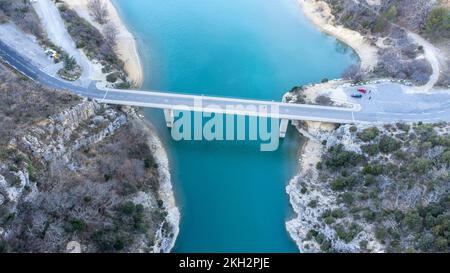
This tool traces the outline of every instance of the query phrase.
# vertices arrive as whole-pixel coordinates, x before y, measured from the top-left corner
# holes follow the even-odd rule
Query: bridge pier
[[[289,123],[290,120],[286,119],[281,119],[280,126],[280,138],[285,138],[287,131]]]
[[[173,109],[164,109],[164,115],[167,127],[170,128],[172,128],[174,123],[174,113]]]

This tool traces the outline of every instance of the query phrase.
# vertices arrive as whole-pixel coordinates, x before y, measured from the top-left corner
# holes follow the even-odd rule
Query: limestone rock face
[[[69,156],[72,152],[103,140],[106,137],[126,123],[127,119],[125,115],[111,109],[105,111],[104,107],[93,101],[83,101],[83,102],[63,112],[50,117],[46,123],[37,126],[30,129],[27,134],[16,140],[16,145],[20,146],[31,152],[34,157],[39,158],[46,162],[51,162],[57,158],[61,158],[68,163]]]

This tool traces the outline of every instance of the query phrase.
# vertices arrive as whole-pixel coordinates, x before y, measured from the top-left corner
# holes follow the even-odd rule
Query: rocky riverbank
[[[298,124],[299,128],[308,130],[309,138],[303,147],[299,173],[291,181],[286,189],[297,216],[286,223],[287,230],[302,252],[449,252],[448,227],[444,224],[449,218],[448,212],[450,207],[448,192],[450,186],[448,178],[450,169],[450,128],[448,124],[399,124],[356,125],[345,125],[335,129],[316,124]]]
[[[1,133],[0,178],[0,251],[12,252],[170,252],[178,233],[179,212],[175,204],[171,185],[167,155],[154,131],[133,108],[118,108],[101,105],[93,101],[85,100],[66,92],[47,89],[14,75],[5,68],[0,66],[2,107],[0,122],[3,129]]]
[[[286,228],[302,252],[394,252],[417,251],[448,251],[448,239],[443,234],[429,235],[429,226],[420,225],[420,217],[425,217],[430,207],[440,207],[445,216],[448,210],[445,192],[448,187],[448,125],[442,124],[427,125],[417,124],[377,125],[373,127],[365,125],[335,127],[330,124],[306,122],[293,124],[306,139],[302,148],[298,174],[292,179],[286,189],[297,217],[286,222]],[[371,78],[386,77],[412,81],[424,85],[415,89],[421,92],[431,90],[438,81],[437,75],[447,67],[447,56],[439,52],[434,45],[409,30],[418,31],[418,26],[425,24],[427,15],[433,7],[429,5],[421,6],[422,17],[408,21],[406,14],[401,26],[396,24],[397,8],[387,6],[386,1],[368,1],[364,3],[353,1],[335,1],[299,0],[302,10],[309,19],[323,31],[346,43],[358,53],[361,63],[359,68],[353,67],[343,76],[352,81],[359,81]],[[341,91],[342,85],[350,82],[343,80],[335,80],[319,84],[295,88],[283,97],[286,102],[346,106],[346,96]],[[427,178],[411,180],[408,188],[396,186],[399,178],[385,170],[371,174],[371,164],[379,164],[381,159],[391,168],[394,163],[420,176],[426,174]],[[441,139],[422,149],[416,146],[424,138],[434,137]],[[433,190],[420,191],[422,181],[435,181],[429,185]],[[335,166],[332,160],[340,161],[344,156],[348,162],[354,157],[361,158],[352,163],[342,162]],[[434,166],[433,171],[420,170],[420,164]],[[423,213],[413,222],[410,218],[421,209]],[[377,132],[370,140],[364,138],[370,131]],[[391,13],[392,18],[388,19],[378,15]],[[378,30],[371,29],[379,17]],[[402,13],[407,12],[409,7],[398,7]],[[400,158],[407,153],[413,158]],[[387,209],[391,211],[383,216],[382,211]],[[363,172],[358,178],[351,174]],[[368,23],[364,28],[364,22],[374,21],[373,25]],[[373,15],[364,13],[368,8]],[[403,57],[395,59],[392,54]],[[408,197],[401,198],[399,192]],[[418,231],[428,235],[423,237]],[[441,85],[445,83],[440,76]],[[434,242],[427,245],[426,240]],[[381,191],[382,197],[376,197]],[[436,56],[440,59],[438,64]]]
[[[354,49],[360,58],[361,65],[350,68],[343,76],[349,79],[359,81],[374,78],[389,78],[412,81],[419,86],[417,90],[423,92],[430,92],[434,86],[447,87],[448,83],[447,74],[450,61],[448,53],[448,34],[434,34],[430,29],[439,29],[439,20],[433,20],[434,13],[438,13],[442,9],[448,8],[436,2],[418,0],[401,3],[406,1],[362,1],[342,0],[338,1],[318,0],[298,0],[306,16],[318,27],[323,31],[334,36]]]

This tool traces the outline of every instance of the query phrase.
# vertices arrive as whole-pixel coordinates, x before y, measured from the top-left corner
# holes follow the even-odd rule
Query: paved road
[[[213,112],[233,114],[242,114],[254,116],[261,116],[265,109],[270,113],[266,116],[294,120],[302,120],[332,122],[336,123],[371,122],[423,121],[427,122],[450,121],[450,95],[444,94],[434,101],[431,96],[424,98],[419,96],[411,97],[409,103],[405,104],[405,98],[401,97],[395,102],[392,96],[402,94],[406,95],[401,85],[389,83],[371,86],[373,99],[369,100],[367,95],[364,99],[353,101],[362,105],[361,109],[356,109],[293,104],[267,101],[237,99],[192,95],[164,92],[120,90],[106,90],[98,89],[93,83],[88,87],[83,87],[49,76],[34,66],[24,57],[20,55],[13,49],[0,42],[0,55],[2,59],[33,80],[42,84],[53,88],[70,90],[76,94],[102,102],[112,104],[138,106],[164,109],[195,110],[201,110],[205,112]],[[426,100],[421,107],[417,107],[417,100]],[[394,94],[387,97],[382,94],[390,92]],[[349,88],[346,92],[351,93],[355,88]],[[276,108],[280,109],[278,113],[271,112]],[[202,109],[197,105],[200,101],[203,105]]]

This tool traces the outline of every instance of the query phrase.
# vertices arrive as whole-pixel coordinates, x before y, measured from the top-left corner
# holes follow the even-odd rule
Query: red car
[[[356,90],[359,92],[365,94],[367,93],[367,89],[363,88],[360,88]]]

